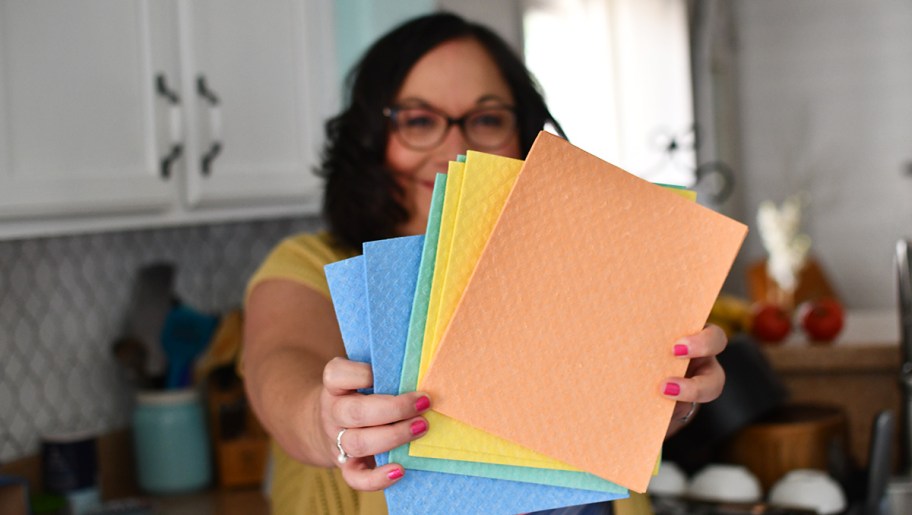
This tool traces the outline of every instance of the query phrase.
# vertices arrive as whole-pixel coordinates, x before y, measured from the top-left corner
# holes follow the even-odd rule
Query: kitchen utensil
[[[192,383],[192,367],[195,360],[204,350],[211,340],[219,321],[218,316],[205,314],[181,304],[174,307],[167,315],[161,333],[161,344],[167,358],[167,375],[164,387],[171,389],[184,387]]]
[[[864,515],[888,515],[886,491],[890,478],[892,463],[892,442],[894,426],[894,416],[891,410],[883,410],[876,416],[873,424],[870,450],[868,463],[867,492],[865,499]]]
[[[814,469],[798,469],[790,472],[777,481],[770,491],[769,502],[774,505],[781,506],[792,506],[813,509],[820,515],[830,515],[842,512],[846,507],[846,498],[841,488],[837,482],[823,471]]]
[[[112,347],[112,353],[125,372],[129,382],[139,389],[147,389],[152,388],[152,381],[146,372],[146,365],[148,358],[148,347],[135,337],[121,337],[115,341]]]
[[[901,437],[902,465],[906,475],[912,475],[912,257],[909,250],[910,240],[900,239],[896,245],[896,268],[897,272],[900,327],[901,338],[900,342],[901,358],[900,382],[902,387],[904,414],[901,426]]]
[[[747,503],[758,502],[762,497],[762,490],[759,480],[745,467],[739,465],[723,464],[710,464],[695,474],[688,486],[687,493],[689,497],[696,499],[725,502]]]
[[[137,340],[146,347],[145,373],[148,377],[158,377],[165,373],[165,357],[159,343],[160,336],[165,319],[172,306],[172,296],[175,273],[175,267],[172,263],[161,262],[146,265],[139,269],[134,285],[130,305],[127,312],[123,337]]]
[[[243,317],[240,309],[234,309],[222,316],[211,342],[197,361],[194,370],[195,383],[201,383],[215,370],[221,367],[234,364],[240,352],[242,343],[243,323]]]

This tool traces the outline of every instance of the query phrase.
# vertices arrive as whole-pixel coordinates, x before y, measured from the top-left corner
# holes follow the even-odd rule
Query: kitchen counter
[[[814,344],[807,341],[798,332],[781,345],[766,344],[762,346],[763,351],[791,394],[790,400],[799,403],[816,403],[840,406],[845,410],[848,421],[850,452],[855,461],[862,466],[867,464],[872,423],[877,413],[885,409],[891,409],[900,416],[901,394],[899,382],[900,361],[898,317],[894,312],[873,311],[869,312],[848,312],[844,331],[832,344]],[[898,431],[894,431],[896,448],[899,443]]]
[[[153,514],[159,515],[267,515],[269,511],[269,503],[259,487],[230,489],[212,488],[197,492],[179,495],[145,495],[139,489],[133,473],[134,467],[130,435],[129,430],[119,430],[102,436],[99,440],[99,474],[103,499],[108,500],[140,498],[147,500],[154,506]],[[34,455],[0,466],[0,473],[21,477],[28,481],[32,491],[42,491],[40,456]]]
[[[269,511],[269,503],[260,490],[256,488],[252,489],[232,490],[212,490],[182,495],[154,497],[155,514],[167,515],[267,515]]]

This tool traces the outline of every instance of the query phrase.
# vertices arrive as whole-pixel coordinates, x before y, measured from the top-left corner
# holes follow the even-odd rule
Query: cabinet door
[[[155,51],[158,36],[160,8],[139,0],[83,0],[75,3],[46,0],[0,0],[0,189],[0,219],[168,209],[175,197],[174,182],[161,176],[160,157],[167,152],[168,106],[156,94],[155,75],[166,70],[165,57]]]
[[[318,142],[322,139],[322,116],[317,95],[332,87],[335,70],[329,66],[333,55],[324,48],[331,38],[324,34],[316,34],[321,26],[331,25],[331,5],[324,1],[280,0],[181,0],[180,6],[183,88],[188,100],[188,174],[187,203],[194,207],[288,203],[316,206],[319,180],[313,174]]]

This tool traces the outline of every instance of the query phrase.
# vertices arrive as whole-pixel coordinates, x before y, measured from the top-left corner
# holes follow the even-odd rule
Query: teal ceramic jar
[[[188,492],[204,488],[210,484],[212,472],[209,441],[207,435],[204,411],[198,393],[195,389],[139,392],[133,415],[133,433],[139,486],[146,492],[164,494]]]

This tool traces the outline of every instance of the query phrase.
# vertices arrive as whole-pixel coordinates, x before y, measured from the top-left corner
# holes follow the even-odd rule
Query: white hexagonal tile
[[[21,456],[18,451],[18,446],[15,446],[14,441],[12,436],[6,433],[0,432],[0,462],[4,462],[13,461]]]
[[[26,412],[32,412],[44,398],[40,394],[40,388],[34,380],[30,380],[22,383],[18,393],[18,405]]]
[[[10,433],[14,439],[21,442],[26,440],[28,435],[31,431],[32,427],[30,423],[25,418],[23,415],[23,411],[18,410],[13,412],[13,415],[7,426]]]
[[[32,376],[42,378],[47,376],[54,366],[51,359],[42,351],[32,352],[28,359],[29,367],[29,371]]]
[[[323,226],[317,218],[287,220],[123,232],[0,243],[0,352],[5,357],[0,364],[0,424],[7,432],[0,450],[0,459],[18,456],[35,441],[28,437],[49,426],[67,426],[95,420],[104,427],[121,427],[129,421],[130,392],[110,355],[110,343],[120,332],[138,267],[157,261],[172,261],[178,266],[177,293],[194,308],[206,311],[222,311],[239,304],[247,278],[277,242],[290,234]]]
[[[15,400],[12,389],[14,385],[0,381],[0,421],[4,420],[5,414],[11,413],[15,406]],[[5,424],[0,423],[0,427],[4,426]]]
[[[32,281],[30,268],[27,262],[23,260],[15,260],[9,270],[9,290],[13,298],[23,298],[31,291]]]
[[[32,424],[37,428],[43,428],[47,431],[47,428],[55,427],[58,423],[55,413],[49,403],[45,402],[40,405],[32,412],[30,413]]]

